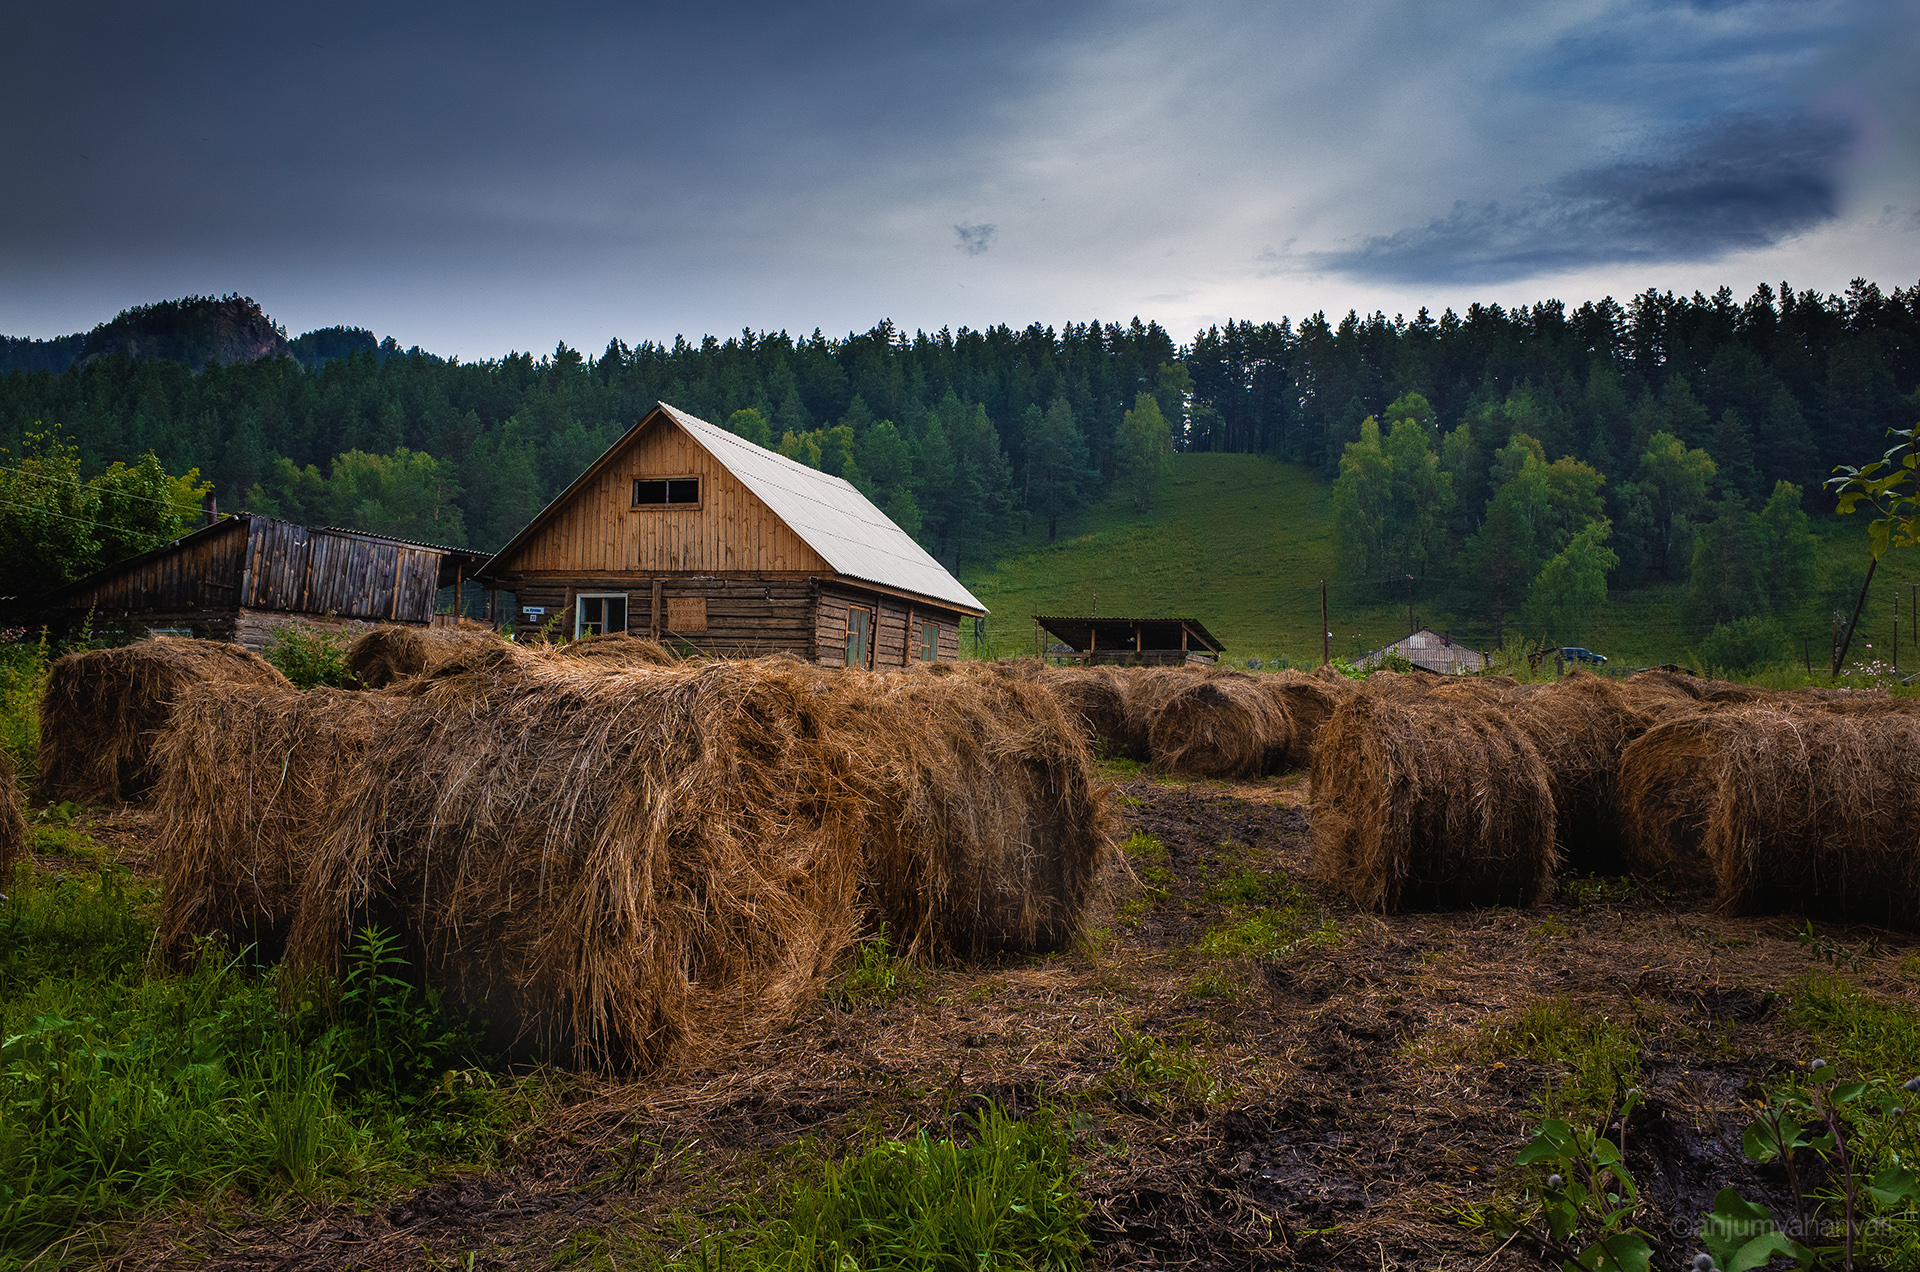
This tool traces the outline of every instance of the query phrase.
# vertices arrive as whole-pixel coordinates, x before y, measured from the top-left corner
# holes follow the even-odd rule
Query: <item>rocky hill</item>
[[[198,372],[215,362],[231,365],[274,356],[291,356],[286,331],[273,322],[252,298],[230,295],[220,298],[196,296],[130,308],[87,334],[79,361],[84,364],[103,357],[124,356],[136,361],[167,360],[181,362]]]

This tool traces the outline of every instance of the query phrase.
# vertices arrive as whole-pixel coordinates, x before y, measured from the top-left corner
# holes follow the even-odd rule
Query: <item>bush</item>
[[[1716,625],[1699,643],[1692,652],[1702,670],[1744,674],[1766,665],[1790,662],[1795,652],[1790,638],[1777,620],[1758,616],[1751,616]]]
[[[56,652],[49,648],[44,632],[36,639],[28,639],[24,628],[0,632],[0,747],[12,760],[16,771],[24,777],[38,772],[39,704],[45,687],[48,668]]]
[[[300,691],[323,685],[335,688],[357,688],[358,684],[347,665],[348,640],[343,636],[302,624],[290,624],[279,629],[263,656]]]

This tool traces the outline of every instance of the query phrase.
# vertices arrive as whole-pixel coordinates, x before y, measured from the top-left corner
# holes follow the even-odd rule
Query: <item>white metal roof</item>
[[[845,479],[820,472],[661,402],[660,407],[841,575],[923,595],[984,613],[986,608],[925,550]]]

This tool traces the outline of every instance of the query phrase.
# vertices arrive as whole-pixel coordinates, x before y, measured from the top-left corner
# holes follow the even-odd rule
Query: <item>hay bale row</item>
[[[1077,931],[1109,843],[1104,800],[1076,731],[1047,690],[1010,676],[828,673],[791,659],[637,667],[500,644],[450,661],[391,695],[362,694],[360,715],[300,714],[267,693],[199,694],[176,727],[255,728],[266,744],[220,748],[172,739],[167,800],[185,860],[168,875],[168,932],[234,931],[234,916],[286,932],[288,962],[299,968],[336,968],[352,925],[370,915],[402,928],[428,980],[512,1037],[578,1063],[641,1070],[712,1052],[783,1021],[856,936],[864,913],[916,947],[965,955],[1058,947]],[[244,804],[227,787],[272,788],[307,755],[337,757],[331,770],[304,772],[306,820],[254,795]],[[368,729],[367,741],[327,731]]]
[[[467,626],[465,621],[455,627],[383,626],[366,632],[351,642],[346,655],[347,668],[359,685],[368,689],[384,689],[410,678],[430,673],[436,666],[473,648],[506,643],[498,633],[482,625]]]
[[[65,654],[51,665],[40,708],[39,787],[43,799],[100,804],[137,799],[149,789],[158,775],[152,757],[176,700],[190,687],[204,683],[225,683],[291,691],[291,684],[265,660],[234,643],[153,636],[129,646]]]

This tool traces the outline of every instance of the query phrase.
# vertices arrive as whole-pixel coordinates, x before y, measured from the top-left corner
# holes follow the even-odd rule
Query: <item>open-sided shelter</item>
[[[608,450],[496,555],[483,572],[488,583],[516,594],[518,635],[525,640],[545,631],[572,638],[624,631],[717,654],[759,655],[786,652],[819,664],[885,667],[958,658],[960,620],[988,612],[966,588],[848,481],[808,467],[661,402]]]
[[[1048,655],[1060,661],[1082,664],[1114,663],[1128,665],[1179,665],[1191,662],[1212,664],[1225,648],[1198,620],[1187,618],[1136,618],[1048,616],[1034,615],[1037,645],[1044,631],[1069,652],[1051,650]]]

